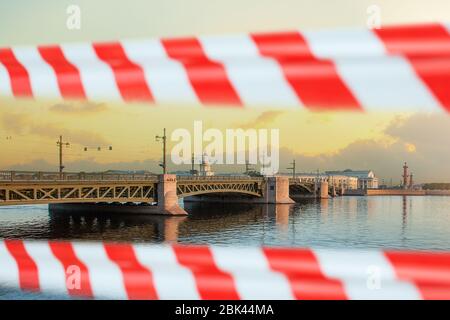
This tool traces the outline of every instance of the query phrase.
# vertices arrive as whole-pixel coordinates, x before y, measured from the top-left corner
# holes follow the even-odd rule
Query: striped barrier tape
[[[390,111],[439,110],[450,111],[450,25],[438,24],[387,27],[376,30],[339,30],[312,32],[299,31],[215,37],[201,37],[96,43],[67,44],[46,46],[0,48],[0,96],[67,99],[137,101],[187,105],[206,105],[302,108],[317,110],[385,110]]]
[[[226,247],[95,243],[75,242],[40,242],[13,240],[0,241],[0,286],[60,295],[102,299],[295,299],[450,299],[450,253],[406,252],[373,250],[364,251],[348,250]]]

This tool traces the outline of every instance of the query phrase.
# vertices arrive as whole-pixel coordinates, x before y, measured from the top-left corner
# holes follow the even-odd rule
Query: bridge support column
[[[278,176],[280,177],[266,177],[266,187],[264,191],[264,195],[263,202],[273,204],[286,204],[295,203],[289,196],[289,177],[284,177]]]
[[[328,191],[328,182],[321,182],[320,184],[320,188],[319,192],[318,197],[322,199],[327,198],[329,198]]]
[[[176,175],[168,174],[163,174],[159,176],[157,191],[157,208],[158,214],[177,215],[187,215],[187,213],[184,209],[180,207],[178,203],[177,188],[177,184]]]
[[[331,186],[329,189],[330,189],[331,197],[336,197],[337,195],[336,188],[335,186]]]

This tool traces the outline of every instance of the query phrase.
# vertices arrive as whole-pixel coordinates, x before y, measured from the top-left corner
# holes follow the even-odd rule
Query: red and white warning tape
[[[80,296],[90,298],[131,299],[379,299],[450,299],[450,253],[431,253],[409,252],[306,249],[266,248],[230,248],[210,246],[175,246],[66,242],[33,242],[13,240],[0,241],[0,286],[70,296]]]
[[[348,30],[309,32],[287,32],[215,37],[201,37],[101,43],[67,44],[48,46],[0,48],[0,96],[45,98],[74,98],[78,99],[140,101],[194,105],[210,105],[286,107],[298,108],[304,106],[310,109],[411,111],[416,110],[450,110],[450,26],[440,24],[389,27],[375,30]]]

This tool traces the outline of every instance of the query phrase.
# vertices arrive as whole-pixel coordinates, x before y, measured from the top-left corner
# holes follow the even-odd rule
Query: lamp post
[[[61,135],[56,143],[59,149],[59,172],[61,176],[64,168],[63,161],[63,146],[69,147],[70,145],[71,144],[67,142],[63,142],[63,138],[62,135]]]
[[[292,170],[292,176],[294,180],[296,177],[296,163],[295,158],[292,163],[289,164],[293,166],[286,169],[291,170]]]
[[[167,169],[166,162],[166,128],[164,128],[163,131],[163,136],[160,136],[156,135],[155,138],[156,141],[162,141],[163,145],[163,162],[159,164],[163,169],[163,174],[166,174]]]

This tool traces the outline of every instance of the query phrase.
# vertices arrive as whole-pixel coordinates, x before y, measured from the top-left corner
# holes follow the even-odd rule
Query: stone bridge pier
[[[289,196],[289,177],[266,177],[263,189],[263,196],[257,199],[253,199],[254,202],[271,204],[287,204],[296,203]]]
[[[177,182],[176,175],[170,174],[163,174],[159,176],[157,191],[157,210],[155,213],[161,214],[176,215],[187,215],[187,212],[182,208],[179,205],[177,193]]]
[[[183,201],[190,202],[217,202],[240,203],[270,204],[290,204],[295,203],[289,196],[289,177],[265,177],[261,182],[258,196],[249,196],[238,192],[226,192],[208,193],[186,197]]]
[[[329,187],[328,182],[322,182],[319,184],[318,193],[318,198],[323,199],[325,199],[329,197]]]

